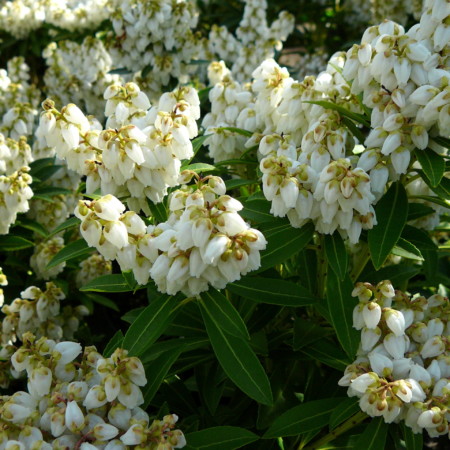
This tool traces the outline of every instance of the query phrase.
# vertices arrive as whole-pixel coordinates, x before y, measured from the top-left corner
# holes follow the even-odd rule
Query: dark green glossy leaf
[[[434,213],[435,212],[433,208],[424,204],[420,203],[416,203],[412,202],[414,203],[409,203],[408,212],[408,216],[407,220],[410,221],[418,219]]]
[[[239,338],[249,340],[250,338],[247,328],[243,320],[231,302],[217,290],[211,288],[210,290],[201,294],[201,300],[199,301],[199,305],[208,312],[208,316],[216,323],[216,326],[221,328],[228,333]]]
[[[250,220],[256,223],[270,222],[273,221],[273,216],[270,212],[270,203],[265,199],[257,199],[253,200],[248,200],[244,202],[244,209],[238,213],[245,219]]]
[[[294,331],[293,346],[294,350],[299,350],[304,347],[314,342],[324,338],[333,333],[333,331],[331,328],[327,328],[320,326],[309,320],[303,319],[299,317],[295,319],[294,327]]]
[[[36,244],[20,236],[8,235],[0,235],[0,251],[4,251],[4,252],[20,250],[32,247]]]
[[[423,445],[423,435],[420,431],[420,433],[413,433],[412,429],[407,426],[406,426],[403,421],[401,428],[402,428],[402,432],[405,442],[406,450],[421,450],[424,448]]]
[[[300,251],[307,245],[312,238],[314,233],[314,225],[310,222],[304,225],[300,228],[293,228],[288,221],[276,221],[272,224],[264,224],[268,227],[261,227],[264,234],[268,242],[266,249],[261,252],[261,266],[257,273],[279,264],[283,263],[287,259]]]
[[[243,297],[257,302],[266,303],[277,305],[298,307],[301,306],[309,305],[315,302],[315,297],[303,287],[297,284],[279,279],[274,279],[259,277],[245,277],[240,280],[228,285],[227,289]]]
[[[73,216],[58,226],[50,233],[49,237],[54,235],[62,231],[65,231],[71,228],[78,226],[82,222],[77,217]]]
[[[377,221],[378,223],[374,228],[368,231],[368,240],[372,261],[376,270],[381,267],[394,246],[397,242],[400,236],[407,219],[408,207],[406,191],[400,181],[392,184],[387,192],[378,203],[375,208]]]
[[[347,273],[343,281],[340,281],[335,272],[329,271],[327,279],[327,302],[331,320],[339,341],[342,347],[350,358],[354,357],[360,341],[360,333],[352,327],[352,312],[358,301],[351,295],[354,286]]]
[[[309,345],[302,348],[301,352],[307,355],[314,361],[318,360],[328,366],[336,369],[342,372],[350,364],[352,360],[348,358],[348,356],[338,348],[324,340],[320,340],[312,343]]]
[[[179,301],[176,297],[168,296],[163,296],[156,299],[142,311],[126,332],[123,343],[123,347],[129,351],[130,355],[137,356],[143,355],[147,348],[151,346],[161,335],[170,323],[173,317],[173,310]]]
[[[107,274],[109,275],[104,275],[92,280],[85,285],[80,288],[80,291],[105,292],[131,292],[135,290],[130,287],[127,281],[122,274]],[[145,286],[138,286],[137,289],[143,289]]]
[[[211,450],[235,450],[258,440],[260,437],[246,429],[229,426],[218,426],[187,434],[186,439],[187,443],[186,450],[192,450],[196,449],[200,450],[204,449]]]
[[[102,354],[106,357],[110,357],[113,352],[118,348],[121,347],[124,336],[121,330],[118,330],[109,341],[105,348]]]
[[[153,363],[146,367],[147,384],[141,389],[144,397],[144,403],[142,408],[146,409],[166,377],[167,373],[183,351],[184,346],[180,343],[177,348],[173,348],[168,350],[151,362]]]
[[[423,261],[423,257],[419,249],[414,245],[408,241],[400,237],[396,244],[392,250],[392,254],[398,256],[405,258],[419,261]]]
[[[23,217],[21,217],[20,220],[16,221],[14,225],[14,227],[16,226],[24,228],[33,231],[42,237],[46,238],[48,235],[46,229],[39,223],[33,220]]]
[[[356,444],[355,448],[367,450],[378,450],[385,449],[385,446],[387,435],[389,425],[384,422],[383,418],[372,418],[364,431],[359,437]]]
[[[329,267],[334,271],[340,280],[343,280],[347,273],[348,263],[348,256],[346,248],[343,240],[339,233],[337,231],[332,235],[324,235],[324,243],[325,251],[328,262]]]
[[[348,110],[341,106],[331,102],[325,101],[304,101],[304,103],[308,103],[315,104],[321,106],[326,109],[334,110],[338,112],[343,116],[353,120],[358,123],[370,128],[370,123],[366,117],[362,114],[354,113]]]
[[[201,311],[212,346],[218,360],[223,369],[230,379],[247,395],[260,403],[270,405],[273,401],[270,383],[266,374],[260,362],[247,341],[229,334],[217,325],[207,310],[202,308]]]
[[[182,169],[185,170],[189,170],[200,173],[204,172],[208,172],[217,170],[215,166],[209,164],[203,163],[195,163],[187,166]]]
[[[47,269],[54,267],[63,262],[82,256],[86,256],[92,253],[94,250],[93,248],[89,247],[84,239],[80,239],[76,241],[71,242],[61,249],[52,259],[47,265]]]
[[[358,400],[354,397],[352,398],[348,398],[337,404],[330,416],[329,426],[330,430],[332,430],[355,414],[359,412],[360,408]]]
[[[431,186],[436,187],[440,182],[444,174],[445,170],[445,161],[442,156],[439,155],[431,149],[428,148],[424,150],[420,150],[416,149],[415,154],[426,176],[430,182]]]
[[[290,409],[277,418],[262,438],[273,438],[291,436],[295,436],[309,432],[323,427],[328,422],[329,418],[339,399],[334,398],[315,400],[294,407]]]

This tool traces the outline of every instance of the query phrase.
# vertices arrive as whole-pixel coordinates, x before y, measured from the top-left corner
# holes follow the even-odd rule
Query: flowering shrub
[[[248,449],[397,448],[447,447],[450,434],[450,318],[449,287],[450,9],[449,0],[306,2],[187,0],[129,0],[43,1],[14,0],[0,3],[0,46],[4,58],[0,75],[0,382],[0,448],[9,449]]]

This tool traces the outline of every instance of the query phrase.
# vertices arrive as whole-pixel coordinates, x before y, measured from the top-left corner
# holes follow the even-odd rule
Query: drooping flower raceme
[[[356,360],[346,368],[345,373],[339,382],[340,386],[348,386],[348,395],[360,397],[359,403],[362,410],[371,416],[382,416],[386,423],[403,420],[417,434],[425,428],[430,436],[434,437],[448,433],[448,418],[446,414],[449,404],[448,395],[450,384],[450,358],[447,337],[450,331],[450,304],[448,299],[438,294],[433,295],[427,299],[422,296],[412,296],[400,291],[396,291],[388,280],[375,286],[368,283],[358,283],[352,293],[360,300],[353,313],[354,328],[361,330],[361,341]]]
[[[9,449],[16,442],[16,448],[39,448],[43,449],[60,448],[97,448],[114,449],[137,448],[163,448],[170,449],[183,447],[186,441],[181,430],[174,429],[178,418],[175,414],[166,416],[161,420],[151,421],[148,415],[139,407],[143,402],[143,396],[140,388],[147,383],[143,366],[138,358],[128,356],[127,350],[117,349],[108,357],[104,357],[93,347],[82,348],[77,342],[56,342],[45,337],[38,339],[30,333],[23,335],[23,345],[16,350],[11,359],[15,371],[19,373],[26,372],[28,392],[19,391],[10,396],[3,396],[0,401],[0,422],[3,426],[2,443]]]

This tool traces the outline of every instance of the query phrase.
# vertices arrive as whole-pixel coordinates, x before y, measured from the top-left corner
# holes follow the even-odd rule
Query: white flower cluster
[[[24,38],[33,31],[41,27],[46,23],[54,26],[72,31],[77,30],[81,30],[92,29],[96,27],[103,21],[108,18],[109,12],[108,7],[108,0],[13,0],[2,3],[0,10],[0,30],[5,31],[19,39]]]
[[[360,45],[355,44],[347,53],[347,57],[342,75],[351,83],[351,91],[355,94],[362,94],[364,104],[372,109],[371,120],[371,131],[364,143],[366,147],[360,165],[367,171],[384,164],[389,170],[391,179],[397,179],[398,175],[406,173],[410,165],[412,151],[416,148],[422,150],[430,148],[438,153],[445,153],[445,149],[431,139],[435,136],[449,137],[450,124],[450,77],[448,53],[450,46],[450,27],[445,21],[450,15],[450,4],[446,1],[425,1],[425,9],[419,23],[406,32],[400,25],[387,21],[378,26],[369,27],[364,34]]]
[[[28,174],[29,168],[25,166],[9,175],[0,175],[0,234],[7,234],[11,225],[16,221],[17,214],[27,212],[29,208],[28,200],[32,199],[33,193],[30,187],[32,180],[31,176]]]
[[[169,187],[177,185],[182,160],[192,158],[193,150],[191,141],[198,133],[196,121],[200,115],[198,93],[191,87],[180,87],[172,92],[163,94],[157,106],[150,109],[150,101],[134,82],[123,85],[114,84],[107,88],[104,95],[107,101],[105,111],[107,118],[106,129],[102,130],[99,122],[92,118],[86,118],[79,108],[73,104],[69,104],[59,112],[52,101],[47,100],[43,105],[45,110],[41,117],[40,125],[37,131],[37,136],[46,140],[48,145],[55,148],[57,156],[66,160],[69,168],[83,175],[87,175],[87,191],[91,193],[100,187],[102,193],[125,197],[130,208],[136,211],[143,210],[150,216],[147,198],[156,203],[161,202]]]
[[[235,79],[241,82],[249,79],[253,71],[263,60],[274,57],[276,51],[281,51],[284,42],[294,29],[294,17],[286,11],[281,12],[278,18],[269,27],[266,16],[267,0],[245,0],[245,5],[243,17],[236,31],[236,38],[226,27],[214,25],[209,35],[209,48],[212,53],[228,63]]]
[[[31,136],[35,119],[37,112],[36,108],[40,100],[41,94],[34,84],[30,84],[30,70],[23,57],[15,57],[7,62],[7,70],[0,68],[0,132],[6,136],[17,140],[22,136]]]
[[[35,246],[34,249],[33,254],[30,259],[30,265],[38,279],[42,279],[47,280],[56,278],[64,269],[67,263],[63,262],[49,269],[46,267],[48,264],[58,252],[64,248],[64,238],[57,236],[44,240]]]
[[[103,275],[112,274],[112,266],[111,262],[107,260],[101,255],[97,253],[95,253],[79,263],[79,269],[76,276],[76,283],[79,288],[85,285],[90,281]]]
[[[400,291],[395,291],[389,281],[384,281],[375,286],[368,283],[357,283],[352,295],[359,297],[359,303],[354,310],[353,317],[354,327],[361,331],[361,343],[356,359],[353,364],[347,367],[344,375],[338,383],[342,386],[349,386],[348,395],[360,397],[359,403],[362,410],[371,416],[382,416],[387,423],[404,421],[416,434],[426,429],[429,435],[433,437],[449,433],[448,418],[450,383],[450,357],[447,337],[450,332],[450,304],[448,299],[438,294],[433,295],[427,299],[422,296],[411,296]]]
[[[19,341],[23,341],[23,335],[27,332],[31,332],[38,337],[47,336],[55,340],[61,340],[62,338],[71,339],[79,326],[79,320],[88,314],[86,307],[82,305],[77,306],[73,308],[69,306],[60,311],[60,302],[65,299],[65,295],[61,289],[51,282],[46,282],[46,288],[44,291],[37,287],[33,286],[27,288],[21,293],[21,297],[14,300],[9,304],[3,306],[1,311],[5,316],[2,321],[1,326],[1,342],[3,346]]]
[[[139,80],[140,85],[153,98],[157,98],[168,84],[172,76],[181,83],[187,82],[190,74],[197,70],[196,66],[190,64],[192,60],[198,59],[204,45],[202,39],[192,30],[197,26],[198,12],[193,1],[181,0],[113,0],[114,12],[110,15],[115,34],[108,39],[109,44],[108,49],[114,61],[115,67],[126,68],[140,76],[143,69],[151,67],[150,76],[143,75]]]
[[[398,23],[404,24],[408,20],[408,15],[412,14],[418,20],[422,12],[423,4],[423,0],[351,0],[347,0],[344,7],[350,14],[349,21],[365,24],[370,23],[378,23],[385,19],[393,20]]]
[[[2,134],[0,132],[0,173],[5,174],[10,174],[24,167],[27,167],[33,160],[32,152],[30,147],[27,142],[27,139],[23,136],[16,140],[12,138],[7,138]]]
[[[269,135],[261,139],[260,150],[264,157],[259,165],[263,175],[263,191],[266,198],[272,202],[271,211],[275,216],[283,217],[287,215],[293,227],[300,227],[309,220],[312,219],[318,232],[331,235],[336,229],[354,244],[358,242],[362,229],[371,229],[376,223],[375,213],[372,205],[375,199],[370,187],[370,178],[365,171],[358,167],[354,167],[350,159],[341,157],[330,162],[328,150],[309,162],[307,152],[296,148],[289,140],[289,136]],[[336,145],[337,156],[342,152],[345,142],[345,138]]]
[[[245,148],[247,138],[235,132],[221,128],[228,127],[236,127],[252,132],[256,131],[257,119],[257,113],[254,107],[254,98],[249,85],[244,85],[234,80],[232,74],[226,67],[223,61],[211,63],[208,68],[208,76],[212,86],[209,92],[209,97],[211,104],[211,112],[207,113],[203,119],[202,125],[205,129],[205,135],[212,135],[205,140],[204,145],[208,146],[210,156],[216,162],[239,157]]]
[[[122,271],[132,270],[138,283],[145,284],[151,277],[161,292],[172,294],[182,291],[188,296],[194,296],[208,289],[209,285],[220,289],[260,266],[260,251],[266,247],[266,240],[258,230],[252,229],[237,213],[243,207],[241,203],[225,194],[225,184],[221,178],[211,176],[200,179],[195,173],[183,173],[184,181],[189,181],[193,176],[197,177],[197,189],[185,186],[171,194],[170,207],[171,214],[166,222],[146,227],[141,218],[132,211],[124,212],[125,206],[113,196],[108,195],[92,202],[81,201],[75,211],[75,215],[82,220],[80,232],[89,245],[96,248],[106,259],[117,259]]]
[[[173,295],[180,291],[189,296],[194,296],[208,289],[209,285],[221,290],[229,283],[240,279],[244,275],[260,267],[260,251],[265,249],[267,243],[265,238],[258,230],[250,228],[238,213],[243,207],[240,202],[225,194],[226,190],[223,180],[218,177],[208,176],[202,179],[195,173],[185,172],[183,177],[186,182],[195,177],[197,182],[196,188],[184,186],[180,189],[172,193],[169,206],[171,213],[167,221],[156,226],[149,226],[147,231],[152,237],[148,242],[147,251],[151,259],[154,259],[150,274],[160,291]]]
[[[129,357],[126,350],[116,349],[110,357],[104,357],[93,347],[86,347],[83,352],[81,345],[75,342],[56,342],[45,337],[38,339],[29,332],[24,337],[24,344],[10,357],[16,372],[26,371],[28,392],[19,391],[10,396],[3,396],[0,401],[0,420],[3,430],[0,440],[2,448],[23,450],[32,449],[79,448],[83,450],[94,450],[100,448],[107,450],[124,450],[128,448],[171,449],[184,447],[186,442],[182,431],[174,428],[178,418],[175,414],[166,416],[161,420],[151,421],[148,415],[138,406],[144,402],[140,387],[147,383],[142,363],[137,357]]]
[[[59,105],[74,103],[78,105],[85,111],[102,119],[104,111],[103,93],[108,86],[120,81],[120,76],[107,73],[113,68],[111,56],[105,48],[102,41],[94,37],[88,36],[80,44],[74,41],[61,41],[57,43],[53,42],[47,46],[43,53],[47,67],[44,77],[46,95],[51,98]]]

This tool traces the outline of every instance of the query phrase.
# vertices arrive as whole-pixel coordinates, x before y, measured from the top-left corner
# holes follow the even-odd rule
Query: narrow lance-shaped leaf
[[[186,436],[187,445],[185,450],[200,450],[204,449],[211,450],[235,450],[258,440],[259,436],[246,429],[229,426],[220,426],[218,427],[208,428],[196,432],[188,433]]]
[[[278,417],[264,435],[263,438],[273,438],[291,436],[295,436],[309,432],[323,427],[328,421],[331,414],[337,403],[340,399],[332,398],[327,399],[315,400],[293,407]]]
[[[84,239],[80,239],[70,243],[61,249],[52,259],[47,265],[47,269],[54,267],[61,263],[78,257],[87,255],[93,252],[95,250],[88,246]]]
[[[245,393],[250,397],[259,402],[268,405],[272,404],[273,401],[271,387],[267,376],[261,364],[253,351],[247,341],[236,337],[228,333],[215,322],[206,309],[202,308],[201,311],[212,346],[218,360],[228,377]]]
[[[348,262],[348,256],[346,248],[343,240],[339,233],[336,232],[332,235],[325,235],[324,239],[324,243],[325,251],[328,262],[329,267],[336,273],[340,280],[343,280],[347,272]]]
[[[381,267],[399,238],[407,219],[408,207],[406,191],[400,181],[392,184],[390,188],[378,203],[375,208],[376,216],[378,224],[368,232],[368,239],[372,262],[377,270]]]
[[[145,308],[131,325],[125,335],[123,343],[123,347],[129,351],[130,355],[139,356],[158,339],[170,323],[173,316],[172,312],[179,300],[175,297],[169,296],[162,296],[153,300],[150,305]]]
[[[245,339],[250,339],[247,328],[243,320],[231,302],[223,295],[218,291],[212,288],[207,292],[201,293],[201,299],[199,303],[202,308],[208,311],[209,315],[216,323],[219,326],[229,333],[237,337]]]
[[[240,280],[228,285],[227,289],[245,298],[261,303],[265,303],[277,305],[298,307],[313,304],[316,300],[312,294],[305,288],[295,283],[279,279],[275,279],[259,277],[245,277]]]
[[[20,236],[9,235],[0,236],[0,251],[13,251],[20,250],[34,246],[34,243]]]
[[[439,155],[431,149],[428,148],[424,150],[416,150],[415,153],[417,159],[422,167],[423,171],[433,187],[438,186],[444,174],[445,170],[445,161],[443,157]]]
[[[373,418],[364,431],[359,437],[355,444],[354,448],[362,449],[367,450],[377,450],[384,449],[386,441],[388,428],[389,425],[384,422],[383,418],[379,417],[380,418]]]
[[[137,289],[143,289],[145,286],[138,286],[137,288],[133,289],[129,284],[122,274],[110,274],[106,275],[103,275],[90,281],[85,285],[80,288],[81,291],[102,292],[131,292]]]
[[[327,281],[327,302],[333,327],[335,328],[338,339],[342,347],[350,358],[353,358],[359,345],[360,337],[359,333],[352,327],[352,316],[354,307],[357,303],[351,294],[353,289],[353,285],[348,274],[345,277],[341,282],[333,271],[329,271]]]
[[[261,268],[256,272],[260,272],[283,262],[290,257],[302,250],[312,238],[314,233],[314,227],[312,223],[308,223],[300,228],[293,228],[288,222],[282,221],[274,221],[274,226],[267,224],[267,229],[261,227],[265,236],[268,241],[267,248],[261,254]]]

